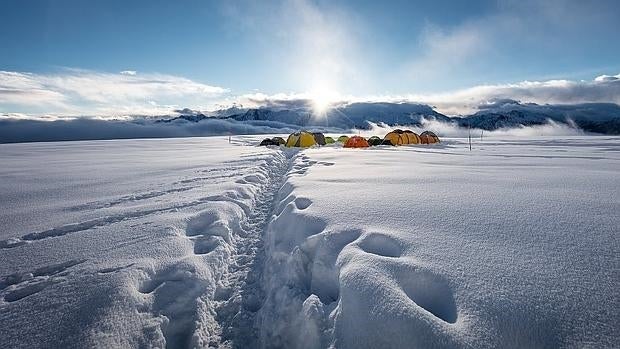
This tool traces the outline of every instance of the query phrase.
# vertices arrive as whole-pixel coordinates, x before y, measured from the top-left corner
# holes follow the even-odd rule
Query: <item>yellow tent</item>
[[[400,136],[407,140],[406,141],[405,144],[419,144],[421,141],[419,136],[415,133],[409,130],[405,130]]]
[[[287,147],[308,147],[312,146],[316,144],[315,138],[313,134],[305,131],[299,131],[301,132],[292,133],[288,138],[285,145]]]
[[[398,129],[397,131],[393,131],[388,133],[384,138],[384,140],[390,141],[392,145],[396,146],[405,144],[403,137],[401,137],[402,134],[397,133]]]

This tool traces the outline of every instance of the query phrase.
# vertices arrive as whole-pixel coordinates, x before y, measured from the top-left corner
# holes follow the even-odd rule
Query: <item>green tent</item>
[[[325,139],[326,144],[331,144],[335,143],[335,141],[332,137],[326,136]]]
[[[370,146],[374,146],[381,145],[383,141],[380,137],[376,136],[373,136],[368,139],[368,142]]]

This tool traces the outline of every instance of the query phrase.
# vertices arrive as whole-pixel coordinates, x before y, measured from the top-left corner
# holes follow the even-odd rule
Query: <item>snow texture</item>
[[[179,139],[0,144],[0,347],[23,348],[52,347],[120,347],[151,348],[229,347],[242,348],[456,348],[615,347],[620,340],[620,310],[618,306],[620,199],[620,139],[616,137],[493,137],[474,140],[472,152],[462,139],[445,139],[438,145],[345,149],[338,145],[303,150],[256,146],[261,136],[220,137]]]

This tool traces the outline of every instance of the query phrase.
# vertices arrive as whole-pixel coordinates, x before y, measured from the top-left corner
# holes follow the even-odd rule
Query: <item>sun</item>
[[[326,98],[313,98],[312,102],[314,111],[318,114],[324,114],[329,108],[331,104],[330,100]]]
[[[315,112],[319,115],[324,115],[337,100],[337,94],[333,92],[326,89],[321,89],[316,91],[311,94],[312,107]]]

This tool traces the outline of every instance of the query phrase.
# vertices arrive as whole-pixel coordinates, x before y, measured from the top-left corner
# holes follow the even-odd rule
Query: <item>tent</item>
[[[374,146],[381,145],[383,142],[384,141],[380,138],[376,136],[372,136],[367,140],[370,146]]]
[[[415,133],[414,132],[409,130],[405,130],[401,135],[404,139],[405,144],[418,144],[422,141],[420,141],[420,137]]]
[[[354,136],[350,138],[349,138],[344,145],[345,148],[358,148],[369,147],[369,143],[362,137],[358,136]]]
[[[420,140],[422,144],[426,144],[439,143],[440,141],[437,135],[430,131],[424,131],[420,136]]]
[[[395,130],[393,131],[388,133],[384,138],[384,140],[390,141],[392,145],[396,146],[405,144],[402,136],[402,131],[400,130]],[[396,132],[399,131],[401,132]]]
[[[326,144],[331,144],[335,143],[335,140],[331,137],[327,136],[326,138],[325,136],[325,140]]]
[[[326,145],[326,140],[324,135],[322,134],[324,133],[316,132],[314,133],[312,133],[314,137],[316,143],[322,146],[322,145]]]
[[[268,138],[264,138],[259,145],[260,146],[267,146],[278,145],[280,144],[274,141],[275,140]]]
[[[315,139],[313,134],[305,131],[301,131],[294,133],[290,134],[286,142],[286,147],[309,147],[315,145],[316,143]]]
[[[275,142],[279,145],[283,145],[287,142],[281,137],[274,137],[271,139],[274,143]]]
[[[345,135],[340,135],[342,136],[338,137],[337,141],[341,143],[346,143],[348,141],[349,137]]]

